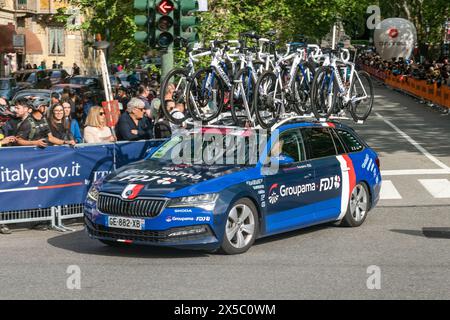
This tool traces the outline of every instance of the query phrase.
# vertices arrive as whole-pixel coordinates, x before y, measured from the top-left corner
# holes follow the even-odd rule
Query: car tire
[[[243,198],[234,203],[228,213],[221,247],[222,252],[229,255],[245,253],[253,244],[259,231],[259,221],[256,207],[252,201],[247,198]]]
[[[362,182],[360,182],[353,188],[348,205],[346,213],[344,217],[339,224],[339,226],[350,227],[358,227],[363,224],[365,220],[370,209],[370,196],[366,184]]]

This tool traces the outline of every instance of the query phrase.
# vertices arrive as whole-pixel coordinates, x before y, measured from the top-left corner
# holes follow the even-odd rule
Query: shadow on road
[[[271,236],[256,240],[254,244],[255,246],[260,245],[266,244],[271,242],[278,241],[286,240],[290,238],[303,236],[308,234],[329,228],[334,228],[334,227],[332,223],[327,223],[329,224],[324,224],[308,227],[303,229],[299,229]]]
[[[88,255],[109,256],[133,258],[185,258],[206,257],[210,254],[201,251],[185,250],[171,248],[131,245],[126,245],[115,247],[108,246],[98,241],[88,238],[88,237],[84,230],[83,230],[62,234],[47,240],[48,244],[57,248],[74,252]]]
[[[389,230],[392,232],[409,235],[413,236],[417,236],[429,238],[440,239],[450,239],[450,228],[434,227],[426,227],[428,228],[424,228],[421,230],[405,230],[395,229]]]

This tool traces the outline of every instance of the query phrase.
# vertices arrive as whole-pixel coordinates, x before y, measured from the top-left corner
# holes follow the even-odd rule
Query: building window
[[[50,28],[49,31],[49,55],[64,56],[65,54],[65,40],[64,29],[62,28]]]

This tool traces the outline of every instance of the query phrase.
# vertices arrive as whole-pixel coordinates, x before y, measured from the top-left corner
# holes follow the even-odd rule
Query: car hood
[[[143,160],[123,167],[109,175],[105,178],[100,189],[101,192],[116,194],[121,194],[128,185],[132,184],[145,185],[138,196],[166,196],[171,193],[187,187],[191,187],[203,182],[208,181],[246,169],[246,166],[232,165],[198,165],[174,164],[170,162],[164,162],[157,160]]]

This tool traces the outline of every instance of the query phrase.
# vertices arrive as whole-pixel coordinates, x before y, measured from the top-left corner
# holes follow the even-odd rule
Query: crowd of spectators
[[[39,96],[28,96],[17,100],[11,107],[5,99],[0,98],[0,147],[15,146],[34,146],[44,148],[51,145],[64,145],[73,146],[79,143],[102,143],[120,141],[133,141],[157,138],[166,138],[179,133],[186,128],[186,124],[175,125],[166,120],[160,107],[162,105],[169,110],[174,117],[184,118],[185,106],[181,104],[176,104],[171,99],[174,88],[173,86],[169,89],[163,103],[159,100],[159,88],[140,84],[134,96],[130,96],[129,91],[124,88],[117,88],[114,99],[118,101],[121,114],[114,128],[107,127],[106,112],[98,98],[89,94],[79,96],[68,88],[62,94],[54,93],[50,96],[50,100]]]
[[[358,57],[358,63],[369,66],[381,71],[390,71],[394,75],[410,77],[420,80],[425,80],[430,84],[436,83],[438,86],[445,85],[450,85],[450,66],[448,58],[446,57],[436,61],[426,60],[421,63],[413,59],[393,58],[390,60],[383,60],[380,55],[375,52],[363,52]]]

